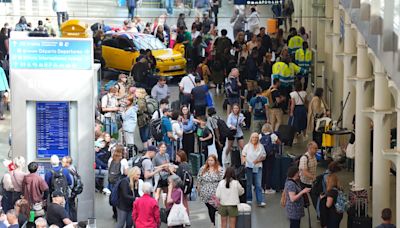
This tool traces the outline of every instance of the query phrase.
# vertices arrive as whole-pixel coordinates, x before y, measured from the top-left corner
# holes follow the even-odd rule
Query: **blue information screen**
[[[79,70],[88,70],[92,69],[93,62],[92,45],[92,41],[84,39],[79,40],[69,39],[52,39],[48,38],[44,39],[38,39],[29,38],[25,39],[10,40],[10,69],[56,69]]]
[[[45,159],[49,158],[53,155],[57,155],[61,158],[65,156],[69,155],[69,102],[36,102],[36,138],[37,158],[41,159]]]

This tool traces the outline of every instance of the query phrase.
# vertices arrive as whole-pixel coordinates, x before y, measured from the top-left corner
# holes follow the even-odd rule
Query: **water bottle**
[[[32,210],[31,209],[28,221],[26,225],[26,228],[34,228],[36,227],[35,222],[35,212]]]

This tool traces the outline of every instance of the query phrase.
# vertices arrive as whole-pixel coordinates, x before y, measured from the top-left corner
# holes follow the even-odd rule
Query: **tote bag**
[[[185,207],[183,204],[183,193],[181,193],[181,199],[179,204],[174,204],[171,209],[167,219],[167,225],[170,226],[186,225],[190,225],[190,221]]]

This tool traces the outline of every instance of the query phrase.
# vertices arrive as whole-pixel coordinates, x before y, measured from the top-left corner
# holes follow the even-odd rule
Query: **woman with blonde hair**
[[[258,206],[263,207],[266,205],[264,201],[265,201],[264,197],[262,193],[261,183],[262,179],[262,174],[263,162],[266,157],[266,153],[264,147],[260,142],[258,133],[255,132],[251,134],[249,142],[244,146],[242,153],[242,164],[246,163],[245,164],[246,168],[246,193],[247,203],[250,204],[252,203],[252,190],[253,184],[255,187],[256,198]]]
[[[212,197],[215,196],[217,187],[219,183],[223,178],[224,174],[223,170],[218,161],[217,157],[214,155],[209,155],[205,164],[205,165],[201,167],[198,173],[197,182],[197,189],[199,193],[200,200],[205,203],[208,209],[209,217],[213,225],[215,225],[215,214],[217,210],[215,204],[213,204]]]
[[[133,204],[135,198],[143,195],[142,189],[143,181],[139,179],[141,174],[141,170],[137,167],[133,167],[128,170],[127,177],[122,179],[119,185],[118,189],[118,193],[119,197],[118,196],[117,211],[117,221],[116,228],[131,227],[133,226],[132,216]]]

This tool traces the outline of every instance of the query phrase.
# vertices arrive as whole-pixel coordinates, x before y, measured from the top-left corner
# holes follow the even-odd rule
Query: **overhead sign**
[[[45,159],[49,158],[53,155],[57,155],[61,158],[69,155],[69,102],[36,102],[36,139],[37,157],[40,159]]]
[[[46,38],[47,39],[39,38],[26,38],[24,39],[12,39],[10,42],[10,69],[43,69],[50,70],[54,69],[75,70],[91,70],[93,63],[93,50],[92,41],[89,39],[68,39]]]
[[[234,4],[237,5],[277,5],[282,4],[283,1],[281,0],[234,0]]]

